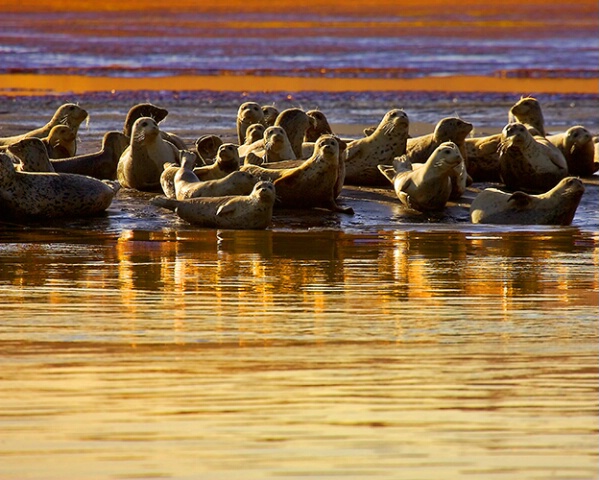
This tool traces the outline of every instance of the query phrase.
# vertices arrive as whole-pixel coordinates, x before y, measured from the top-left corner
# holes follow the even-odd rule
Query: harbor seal
[[[193,169],[196,164],[197,158],[195,152],[187,150],[179,150],[179,161],[176,163],[171,163],[165,164],[164,169],[160,176],[160,184],[164,195],[168,198],[176,198],[176,192],[175,179],[181,172],[181,166],[185,165],[185,170],[182,172],[190,172],[186,174],[193,180],[194,178],[197,182],[197,176],[193,173]]]
[[[403,110],[394,109],[387,112],[373,133],[368,136],[348,142],[346,150],[345,167],[345,183],[353,185],[374,185],[379,186],[388,184],[381,174],[377,166],[391,163],[393,159],[406,153],[409,125],[408,115]]]
[[[214,164],[197,167],[193,170],[198,179],[204,181],[222,178],[234,171],[239,170],[241,163],[238,151],[237,145],[230,143],[224,143],[219,147]]]
[[[141,117],[134,122],[130,144],[121,155],[117,167],[117,179],[124,188],[130,188],[145,191],[153,191],[161,189],[160,176],[166,164],[179,162],[179,150],[171,143],[163,139],[160,134],[160,130],[155,120],[149,117]]]
[[[249,195],[253,189],[254,185],[260,180],[249,172],[235,171],[222,178],[213,180],[202,181],[198,180],[194,181],[190,178],[185,176],[175,177],[175,184],[176,198],[179,200],[190,198],[207,197],[217,197],[239,195]]]
[[[16,157],[20,163],[14,167],[17,171],[26,172],[54,172],[55,170],[48,155],[46,147],[42,140],[36,137],[26,137],[12,144],[8,148],[8,152]]]
[[[522,97],[519,101],[510,108],[508,115],[508,123],[521,123],[525,125],[530,129],[533,136],[546,136],[545,124],[541,106],[537,99],[530,97]]]
[[[564,132],[546,137],[552,144],[559,148],[566,160],[568,168],[568,174],[574,176],[590,176],[599,170],[599,163],[594,161],[594,154],[595,147],[592,136],[588,130],[582,126],[573,126]]]
[[[329,135],[333,134],[332,129],[325,114],[319,110],[315,109],[306,112],[307,115],[312,119],[312,123],[306,131],[304,138],[304,142],[316,142],[321,135]]]
[[[445,117],[437,123],[432,133],[408,139],[407,141],[406,154],[409,161],[413,164],[426,162],[439,145],[446,142],[452,142],[457,145],[460,150],[462,156],[466,161],[467,155],[465,147],[465,140],[468,135],[473,129],[473,125],[457,117]]]
[[[153,119],[158,124],[164,120],[168,114],[168,110],[149,103],[139,103],[130,108],[126,116],[123,128],[123,132],[127,137],[131,137],[133,126],[136,120],[143,117],[148,117]],[[163,139],[169,141],[179,149],[187,149],[186,143],[176,134],[161,130],[160,133]]]
[[[48,153],[49,159],[60,159],[75,156],[77,149],[77,137],[73,130],[68,125],[55,125],[50,131],[47,137],[43,138],[42,139]]]
[[[519,191],[512,193],[507,193],[495,188],[489,188],[484,190],[475,197],[470,208],[471,223],[501,224],[542,225],[561,225],[566,226],[571,224],[585,189],[581,181],[574,177],[564,177],[555,187],[544,193],[536,195],[532,195]]]
[[[265,229],[271,224],[275,196],[275,187],[271,181],[259,181],[253,188],[250,195],[242,195],[218,197],[194,198],[182,200],[170,199],[163,197],[156,197],[150,201],[153,205],[172,210],[182,219],[192,224],[208,228],[231,229]]]
[[[62,105],[57,109],[49,122],[41,127],[23,134],[10,137],[0,138],[0,146],[7,146],[20,140],[27,137],[45,138],[49,135],[52,128],[58,125],[65,125],[71,128],[76,136],[80,125],[88,116],[88,112],[84,109],[77,105],[72,103],[68,103]]]
[[[452,173],[463,161],[459,148],[454,142],[445,142],[438,146],[425,163],[420,168],[414,169],[406,156],[394,159],[392,166],[382,165],[378,167],[381,173],[393,184],[397,197],[404,206],[420,212],[438,211],[444,208],[452,193]]]
[[[267,128],[264,132],[262,141],[255,142],[246,154],[244,164],[255,164],[259,165],[265,163],[273,163],[288,160],[295,160],[296,157],[286,132],[281,126],[273,126]]]
[[[119,131],[109,131],[104,134],[100,151],[87,154],[60,159],[51,160],[54,170],[60,173],[71,173],[85,175],[102,180],[115,180],[119,159],[129,144],[129,138]]]
[[[552,188],[563,178],[568,175],[567,163],[562,153],[543,136],[533,136],[524,124],[517,122],[507,124],[502,131],[502,142],[500,148],[500,177],[508,189],[515,190],[523,190],[535,192],[544,192]]]
[[[502,140],[502,134],[499,133],[482,137],[466,138],[464,143],[466,152],[465,160],[467,171],[473,181],[482,182],[488,181],[493,182],[500,182],[499,167],[499,150]]]
[[[239,106],[236,119],[236,126],[237,130],[238,144],[241,145],[245,143],[247,130],[249,126],[256,123],[265,124],[264,119],[264,114],[261,106],[255,102],[244,102]]]
[[[81,175],[52,173],[41,173],[19,172],[15,170],[13,162],[9,155],[0,153],[0,203],[2,204],[1,215],[19,218],[36,218],[79,217],[95,215],[105,211],[110,205],[119,186],[116,182],[108,184],[96,179]]]
[[[280,112],[277,108],[271,105],[262,105],[262,109],[264,117],[264,126],[266,127],[273,126]]]
[[[308,128],[314,124],[314,120],[310,117],[300,108],[289,108],[281,112],[275,121],[275,125],[283,128],[286,132],[295,156],[298,159],[302,158],[302,150],[303,140],[308,129]]]

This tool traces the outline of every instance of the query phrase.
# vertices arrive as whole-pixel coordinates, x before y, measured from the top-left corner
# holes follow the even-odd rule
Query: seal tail
[[[156,196],[149,201],[153,205],[164,208],[174,211],[177,207],[178,205],[178,201],[174,199],[172,199],[162,196]]]

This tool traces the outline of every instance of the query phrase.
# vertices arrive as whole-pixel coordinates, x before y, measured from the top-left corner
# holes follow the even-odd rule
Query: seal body
[[[171,143],[162,138],[157,124],[151,117],[141,117],[135,121],[133,128],[130,144],[121,155],[117,167],[117,179],[123,187],[146,191],[154,191],[161,189],[160,178],[166,164],[179,162],[179,150]]]
[[[474,198],[470,208],[471,223],[541,225],[570,225],[574,217],[584,191],[584,187],[581,181],[574,177],[566,177],[550,190],[542,194],[532,195],[519,191],[512,193],[507,193],[494,188],[485,189]]]
[[[116,179],[117,166],[121,155],[129,145],[129,138],[119,131],[111,131],[104,134],[102,141],[101,149],[97,152],[60,159],[51,160],[54,170],[61,173],[72,173],[90,176],[99,179],[113,180]]]
[[[516,122],[507,124],[502,131],[502,142],[500,148],[500,175],[507,188],[513,190],[526,190],[536,192],[544,192],[555,186],[562,178],[566,177],[568,172],[566,160],[561,152],[543,136],[533,136],[524,124]]]
[[[34,137],[26,137],[13,144],[8,147],[8,152],[14,155],[20,162],[16,167],[17,171],[28,172],[54,172],[55,170],[47,152],[46,146],[41,139]]]
[[[236,119],[236,124],[238,140],[238,144],[241,145],[245,143],[247,130],[251,124],[259,123],[264,125],[264,114],[261,106],[255,102],[244,102],[239,106]]]
[[[452,193],[452,176],[454,171],[463,161],[460,151],[456,144],[452,142],[446,142],[439,145],[423,165],[414,170],[406,156],[395,159],[392,166],[379,165],[380,172],[393,184],[397,197],[404,206],[422,212],[443,210]]]
[[[281,127],[285,130],[296,159],[302,158],[302,150],[303,140],[308,129],[313,124],[313,120],[302,110],[298,108],[289,108],[280,113],[275,122],[275,126]]]
[[[599,164],[594,161],[594,151],[595,147],[592,136],[588,130],[582,126],[573,126],[563,133],[552,135],[546,137],[552,144],[559,148],[566,160],[568,169],[568,174],[574,176],[589,176],[599,170]]]
[[[407,115],[403,110],[394,109],[387,112],[375,130],[370,135],[347,143],[345,162],[345,183],[353,185],[386,185],[387,181],[379,172],[379,165],[390,165],[394,158],[405,154],[408,138],[409,120]]]
[[[226,229],[265,229],[271,224],[275,195],[275,188],[271,181],[259,181],[253,188],[250,195],[244,195],[217,197],[195,198],[180,200],[157,197],[151,200],[152,204],[175,211],[179,217],[188,222],[202,227]]]
[[[201,181],[200,180],[194,181],[188,177],[175,177],[175,186],[176,198],[180,200],[189,198],[208,197],[216,197],[238,195],[249,195],[253,189],[254,185],[258,182],[258,178],[248,172],[234,171],[222,178],[213,180]]]
[[[510,108],[508,115],[508,123],[521,123],[531,130],[531,134],[534,136],[546,136],[544,117],[542,111],[541,106],[538,100],[532,97],[522,97],[519,101]]]
[[[107,184],[91,177],[73,174],[17,172],[14,168],[13,162],[7,154],[0,154],[0,199],[3,215],[20,218],[27,217],[45,218],[89,216],[103,212],[109,207],[119,186]]]
[[[502,140],[502,134],[498,133],[492,135],[481,137],[466,138],[464,143],[466,152],[465,160],[468,173],[474,181],[485,181],[500,182],[499,163],[499,150]]]

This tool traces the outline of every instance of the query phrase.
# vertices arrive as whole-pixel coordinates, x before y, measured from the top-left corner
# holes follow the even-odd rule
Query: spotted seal
[[[465,148],[465,140],[468,135],[473,129],[473,125],[457,117],[444,117],[436,125],[432,133],[408,139],[407,141],[406,154],[409,161],[413,164],[426,162],[439,145],[446,142],[452,142],[457,145],[460,150],[462,156],[466,161],[467,155]]]
[[[470,215],[472,223],[539,225],[570,225],[572,221],[585,189],[581,181],[574,177],[565,177],[555,186],[547,192],[536,195],[530,195],[521,191],[517,191],[513,193],[507,193],[495,188],[488,188],[479,193],[474,199],[470,208]]]
[[[463,162],[463,158],[457,145],[452,142],[444,142],[436,148],[426,162],[419,169],[414,169],[406,156],[394,159],[392,166],[382,165],[378,167],[381,173],[393,184],[397,197],[404,206],[420,212],[437,211],[444,208],[452,193],[452,172]]]
[[[266,127],[273,126],[280,112],[277,108],[271,105],[264,105],[260,108],[262,108],[264,119],[264,126]]]
[[[203,181],[219,179],[240,168],[241,162],[238,151],[237,145],[230,143],[223,143],[218,150],[214,164],[194,168],[194,172],[198,179]]]
[[[96,179],[81,175],[55,173],[21,172],[15,170],[13,162],[9,155],[0,153],[0,200],[2,204],[1,215],[19,218],[34,218],[78,217],[95,215],[105,211],[110,205],[119,186],[116,182],[108,184]]]
[[[18,159],[19,164],[15,166],[17,171],[26,172],[56,172],[50,159],[45,145],[42,140],[36,137],[26,137],[12,144],[8,148],[8,152],[14,155]]]
[[[124,188],[130,188],[140,190],[151,191],[160,190],[160,176],[166,164],[179,162],[179,150],[171,143],[163,139],[160,134],[160,130],[155,120],[149,117],[141,117],[134,122],[130,144],[121,155],[117,167],[117,179]]]
[[[264,114],[261,106],[255,102],[244,102],[239,106],[236,119],[236,124],[238,143],[240,145],[244,144],[246,139],[246,133],[249,126],[257,123],[264,124]]]
[[[536,99],[532,97],[523,97],[511,107],[508,113],[508,123],[521,123],[527,126],[531,131],[531,135],[542,136],[546,136],[545,124],[540,102]]]
[[[265,163],[273,163],[288,160],[295,160],[296,157],[286,132],[281,126],[273,126],[267,128],[264,132],[262,141],[255,142],[245,156],[244,164],[255,164],[259,165]]]
[[[408,137],[409,121],[408,116],[403,110],[394,109],[387,112],[373,133],[368,136],[348,142],[346,151],[345,168],[345,183],[353,185],[386,185],[387,181],[379,172],[378,165],[391,164],[394,157],[400,156],[406,153],[406,149]]]
[[[321,135],[330,135],[334,133],[332,129],[325,114],[317,109],[313,109],[306,112],[307,115],[312,119],[312,123],[306,131],[304,138],[304,142],[316,142]]]
[[[507,124],[502,131],[502,142],[500,148],[500,177],[509,190],[523,190],[537,192],[544,192],[552,188],[563,178],[568,175],[567,163],[562,153],[543,136],[533,136],[524,124],[516,122]]]
[[[203,197],[180,200],[156,197],[150,201],[153,205],[172,210],[182,219],[192,224],[208,228],[231,229],[265,229],[271,224],[275,196],[275,187],[271,181],[259,181],[253,188],[250,195],[241,195],[218,197]]]
[[[168,114],[168,110],[150,103],[139,103],[130,108],[126,116],[123,127],[123,132],[127,137],[131,137],[134,123],[140,118],[145,117],[152,118],[158,124],[164,120]],[[163,139],[169,141],[179,149],[187,149],[186,143],[176,134],[161,130],[160,133]]]
[[[67,125],[55,125],[50,131],[47,137],[43,138],[42,139],[48,153],[49,159],[60,159],[75,156],[77,149],[77,137],[74,131]]]
[[[566,131],[558,134],[550,135],[546,137],[552,144],[559,148],[566,160],[568,168],[568,174],[574,176],[588,176],[592,175],[599,170],[599,163],[594,161],[594,154],[595,147],[592,136],[585,127],[578,125],[570,128]]]

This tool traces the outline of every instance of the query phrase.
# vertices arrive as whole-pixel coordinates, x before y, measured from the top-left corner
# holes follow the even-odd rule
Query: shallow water
[[[60,229],[4,234],[0,246],[1,333],[0,478],[323,478],[334,475],[355,478],[591,479],[597,476],[599,244],[597,233],[573,228],[494,229],[415,227],[366,233],[295,231],[233,232],[206,230],[132,231],[85,238]]]

